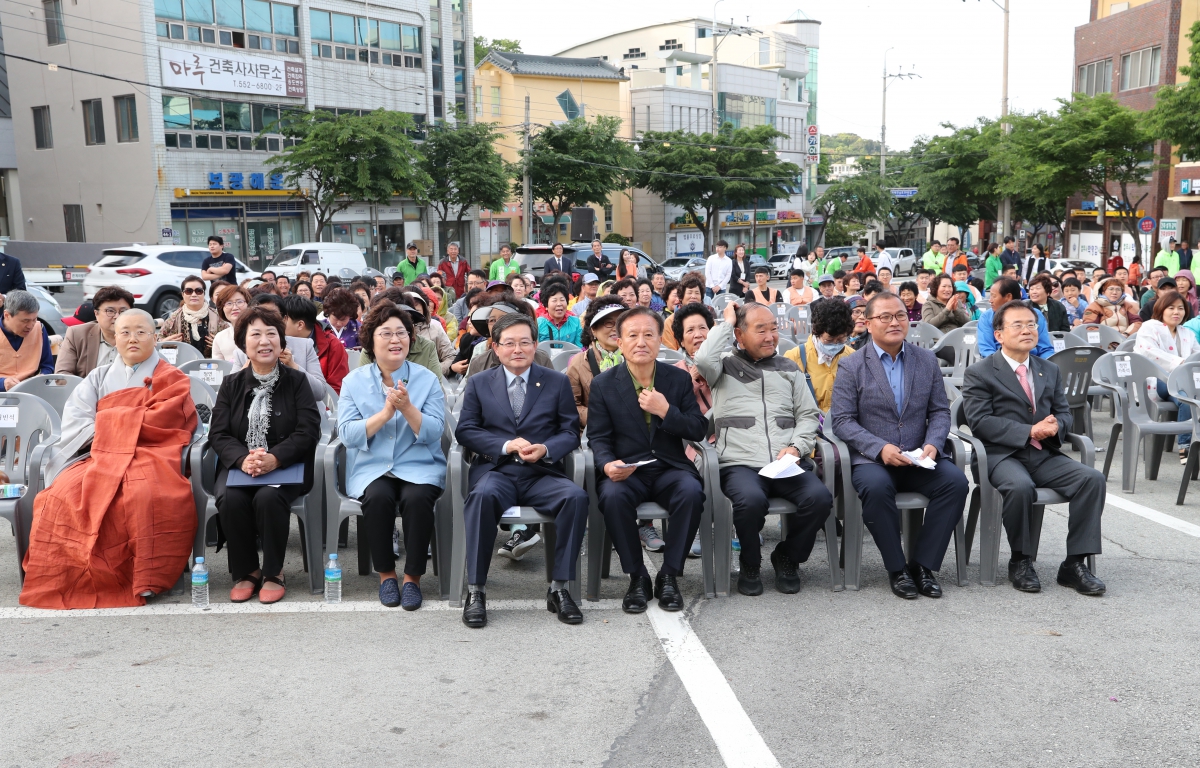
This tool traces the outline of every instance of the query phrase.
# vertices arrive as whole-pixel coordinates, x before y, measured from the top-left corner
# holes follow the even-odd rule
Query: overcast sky
[[[792,16],[797,10],[822,22],[819,82],[819,116],[821,133],[853,132],[868,138],[879,138],[884,53],[889,47],[888,70],[916,71],[922,79],[890,81],[888,112],[888,146],[905,149],[917,135],[937,133],[941,122],[968,124],[980,116],[998,117],[1000,109],[1003,27],[1003,12],[989,0],[739,0],[725,0],[717,13],[726,22],[736,6],[735,22],[766,25]],[[482,0],[474,4],[475,33],[490,38],[518,38],[527,53],[552,54],[572,45],[632,27],[698,15],[712,16],[712,4],[677,0],[606,0],[596,3],[532,4],[525,0]],[[1009,97],[1011,110],[1053,109],[1056,98],[1068,96],[1072,85],[1073,27],[1088,22],[1089,0],[1011,0]]]

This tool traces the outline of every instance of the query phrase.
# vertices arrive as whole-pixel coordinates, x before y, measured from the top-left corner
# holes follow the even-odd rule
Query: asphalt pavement
[[[145,608],[105,612],[52,612],[18,608],[14,539],[0,538],[0,766],[283,765],[688,766],[1061,766],[1196,765],[1200,760],[1197,732],[1200,622],[1200,482],[1182,507],[1174,504],[1182,469],[1172,452],[1154,482],[1139,474],[1136,494],[1121,493],[1119,446],[1111,475],[1098,573],[1109,586],[1104,598],[1086,598],[1053,583],[1065,546],[1066,508],[1048,509],[1037,564],[1045,590],[1034,595],[978,584],[976,542],[965,587],[954,586],[952,550],[941,573],[945,598],[903,601],[891,595],[877,550],[867,537],[861,591],[831,592],[823,541],[803,568],[804,590],[793,597],[774,592],[771,568],[764,568],[765,595],[704,599],[698,561],[690,560],[682,584],[689,605],[683,614],[625,615],[618,606],[627,581],[617,573],[604,583],[600,603],[583,603],[584,625],[564,626],[546,611],[542,546],[517,563],[496,559],[488,589],[490,625],[481,631],[464,628],[458,611],[437,600],[437,576],[424,577],[425,606],[414,614],[378,606],[376,575],[357,575],[353,526],[345,559],[345,603],[329,607],[309,593],[295,529],[285,568],[290,593],[274,607],[230,606],[225,555],[211,553],[213,609],[196,613],[186,597],[160,596]],[[1096,414],[1097,443],[1107,444],[1110,419]],[[780,535],[773,517],[764,531],[768,552]]]

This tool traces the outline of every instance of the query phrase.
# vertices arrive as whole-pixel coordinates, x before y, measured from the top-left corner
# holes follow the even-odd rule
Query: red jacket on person
[[[455,298],[462,298],[465,294],[466,276],[469,270],[466,260],[460,256],[456,263],[452,263],[447,259],[443,259],[436,270],[443,274],[446,285],[454,290]]]
[[[336,334],[318,325],[314,330],[314,341],[323,376],[328,384],[340,395],[341,384],[349,369],[346,348]]]

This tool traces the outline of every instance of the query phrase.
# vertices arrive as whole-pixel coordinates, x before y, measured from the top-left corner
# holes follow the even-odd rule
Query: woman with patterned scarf
[[[617,329],[618,318],[627,308],[619,297],[610,294],[599,297],[592,301],[584,318],[581,340],[584,351],[574,356],[570,362],[566,372],[570,381],[582,428],[587,426],[587,405],[591,382],[595,376],[623,362]]]
[[[290,527],[290,505],[312,489],[315,450],[321,435],[321,419],[305,373],[278,363],[286,344],[285,329],[281,315],[265,305],[252,306],[238,317],[234,335],[236,346],[247,356],[250,365],[223,379],[212,414],[209,439],[219,459],[214,489],[222,533],[228,544],[228,561],[234,584],[229,595],[231,602],[247,602],[258,592],[260,603],[275,603],[284,597],[285,587],[282,571]],[[261,540],[263,557],[260,565],[256,540]]]
[[[189,276],[181,283],[182,304],[164,321],[159,333],[159,341],[181,341],[194,347],[205,358],[210,358],[214,335],[230,326],[220,316],[215,307],[208,302],[206,296],[207,290],[205,282],[199,277]]]

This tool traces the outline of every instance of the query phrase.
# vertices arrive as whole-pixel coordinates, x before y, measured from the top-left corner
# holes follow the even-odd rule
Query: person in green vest
[[[1177,241],[1171,237],[1168,241],[1164,241],[1163,248],[1157,255],[1154,262],[1155,267],[1161,266],[1167,269],[1169,276],[1173,278],[1180,269],[1180,257],[1177,247]]]
[[[1003,267],[1003,262],[1000,257],[1000,253],[1002,246],[998,243],[992,243],[988,249],[988,255],[985,261],[985,275],[984,286],[985,292],[1001,276]]]
[[[941,251],[941,244],[938,240],[933,240],[928,251],[922,257],[922,268],[933,270],[937,274],[943,273],[944,267],[944,256]]]
[[[818,265],[822,265],[819,269],[819,276],[826,275],[833,275],[833,273],[842,269],[843,262],[840,256],[835,255],[826,260],[823,246],[817,246],[814,251]]]
[[[513,258],[513,254],[509,245],[502,245],[500,248],[500,257],[490,262],[489,275],[489,281],[497,281],[506,282],[509,275],[520,271],[520,264]]]
[[[406,253],[405,258],[400,260],[396,269],[396,274],[402,275],[406,285],[411,285],[418,275],[428,275],[429,271],[426,260],[420,257],[415,242],[409,242],[406,247]]]

